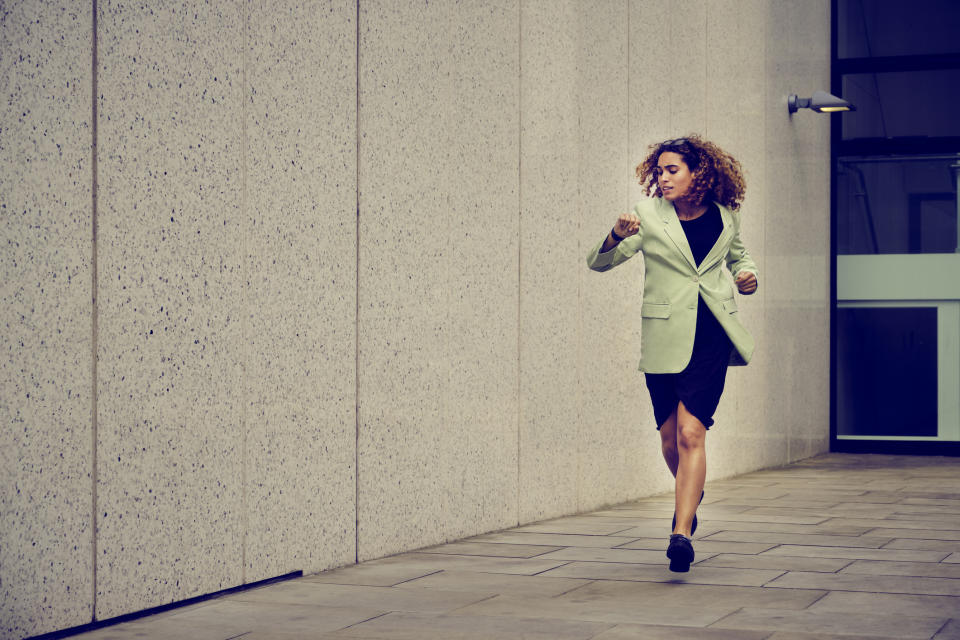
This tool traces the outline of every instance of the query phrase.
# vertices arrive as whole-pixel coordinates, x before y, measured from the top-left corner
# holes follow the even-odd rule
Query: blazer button
[[[695,283],[699,281],[699,280],[697,276],[693,276],[691,281]]]

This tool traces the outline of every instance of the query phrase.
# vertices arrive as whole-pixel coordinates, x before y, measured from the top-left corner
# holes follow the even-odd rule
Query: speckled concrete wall
[[[359,344],[358,379],[359,428],[358,537],[361,560],[505,527],[517,521],[517,383],[519,88],[517,2],[479,3],[371,2],[360,5],[359,124],[359,292],[357,326]]]
[[[748,172],[743,237],[762,268],[760,292],[740,305],[759,346],[751,366],[732,370],[708,449],[710,478],[803,458],[828,447],[828,118],[806,112],[787,116],[786,95],[828,87],[829,1],[714,0],[667,5],[649,0],[502,0],[487,2],[287,1],[134,5],[98,0],[95,66],[92,6],[7,2],[0,30],[5,105],[0,133],[0,203],[5,233],[2,272],[2,469],[0,552],[4,636],[21,637],[83,624],[294,571],[307,573],[670,489],[642,378],[636,371],[640,342],[638,315],[641,259],[608,275],[587,271],[585,251],[641,196],[632,171],[651,141],[698,131],[735,153]],[[91,149],[93,105],[98,109],[96,210]]]
[[[91,76],[92,14],[89,8],[67,1],[3,3],[0,14],[0,272],[0,518],[0,638],[15,638],[77,625],[91,620],[93,602],[92,501],[92,377]]]

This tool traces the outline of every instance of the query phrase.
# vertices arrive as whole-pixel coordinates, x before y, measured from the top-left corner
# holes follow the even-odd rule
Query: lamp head
[[[811,98],[798,98],[796,94],[788,97],[788,110],[791,114],[796,112],[801,108],[808,108],[819,113],[828,113],[844,111],[852,111],[856,110],[855,105],[843,99],[823,91],[815,91]]]

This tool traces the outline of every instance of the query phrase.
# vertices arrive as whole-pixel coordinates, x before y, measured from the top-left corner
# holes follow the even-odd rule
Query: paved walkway
[[[944,458],[827,454],[781,468],[708,483],[695,541],[696,563],[687,574],[669,573],[664,553],[673,506],[671,496],[658,496],[588,514],[562,518],[259,588],[77,636],[85,640],[167,639],[407,639],[411,640],[564,639],[622,640],[671,638],[810,640],[873,638],[960,638],[960,458]]]

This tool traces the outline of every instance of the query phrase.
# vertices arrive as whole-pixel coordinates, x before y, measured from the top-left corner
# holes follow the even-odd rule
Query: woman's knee
[[[701,448],[704,446],[706,431],[705,427],[695,419],[694,421],[682,421],[678,423],[677,436],[677,443],[679,448],[687,450],[697,448]]]

